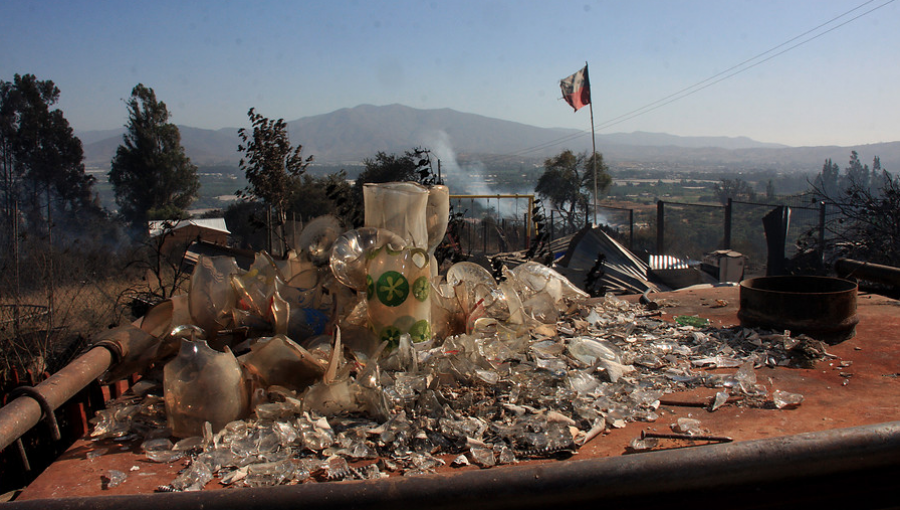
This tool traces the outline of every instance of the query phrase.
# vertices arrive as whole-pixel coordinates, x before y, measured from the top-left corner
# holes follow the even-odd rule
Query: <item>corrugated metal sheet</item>
[[[670,255],[649,255],[648,265],[651,270],[663,270],[688,269],[691,267],[689,261]]]
[[[593,267],[601,254],[605,257],[602,269],[603,275],[598,282],[612,291],[629,294],[640,294],[648,290],[652,292],[663,292],[672,290],[649,272],[649,266],[625,247],[599,228],[581,230],[573,239],[565,256],[559,261],[559,265],[567,269],[564,273],[574,282],[582,282],[583,278],[573,278],[573,273],[582,273],[586,275]]]

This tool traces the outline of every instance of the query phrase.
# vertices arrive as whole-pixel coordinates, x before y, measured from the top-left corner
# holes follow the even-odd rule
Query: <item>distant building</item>
[[[201,242],[221,246],[227,246],[230,232],[227,228],[224,218],[207,218],[205,219],[190,219],[177,221],[165,220],[157,220],[148,222],[149,235],[152,239],[165,235],[161,248],[162,253],[167,253],[179,247],[183,248],[195,242]]]

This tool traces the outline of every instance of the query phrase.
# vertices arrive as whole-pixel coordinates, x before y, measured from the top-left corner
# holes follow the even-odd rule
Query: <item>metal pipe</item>
[[[95,347],[71,362],[71,363],[34,388],[54,411],[97,378],[108,368],[114,359],[112,353],[105,347]],[[40,422],[42,415],[41,405],[34,399],[24,394],[0,408],[0,450],[4,449]]]
[[[598,503],[608,507],[659,508],[660,502],[688,500],[673,498],[694,497],[698,501],[716,501],[716,506],[735,507],[797,508],[798,502],[818,501],[834,508],[836,500],[851,497],[855,508],[877,505],[879,497],[895,497],[892,481],[900,471],[900,421],[874,425],[801,434],[784,437],[578,461],[541,463],[527,466],[465,471],[442,475],[353,482],[306,484],[268,488],[81,498],[61,498],[8,503],[10,509],[64,510],[86,508],[97,510],[142,510],[202,508],[207,510],[240,508],[244,510],[272,510],[302,507],[307,510],[347,508],[395,510],[399,508],[459,509],[562,508]]]
[[[884,265],[865,262],[851,259],[841,258],[836,261],[835,265],[835,269],[839,277],[843,278],[850,277],[900,287],[900,268]]]

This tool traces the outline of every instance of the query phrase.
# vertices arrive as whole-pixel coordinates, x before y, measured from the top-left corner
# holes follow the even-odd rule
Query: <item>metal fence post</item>
[[[729,197],[725,206],[724,217],[724,244],[723,248],[727,250],[731,248],[732,220],[733,202],[732,198]]]
[[[826,210],[826,205],[824,201],[820,201],[819,206],[819,228],[818,245],[819,253],[818,255],[820,267],[824,269],[825,265],[825,232]]]
[[[634,247],[634,209],[629,209],[629,223],[630,227],[629,236],[629,250],[633,251]]]
[[[528,220],[529,214],[524,212],[523,217],[523,226],[524,248],[527,251],[530,247],[529,225]]]
[[[552,208],[550,211],[550,240],[548,241],[553,241],[555,238],[555,234],[554,215],[554,211]]]
[[[663,254],[664,240],[664,201],[660,200],[657,203],[657,254]]]

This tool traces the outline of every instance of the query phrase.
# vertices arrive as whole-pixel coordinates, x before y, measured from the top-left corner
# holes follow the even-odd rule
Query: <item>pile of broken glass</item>
[[[768,389],[756,380],[754,369],[763,366],[809,366],[827,355],[822,344],[804,336],[737,327],[728,329],[701,328],[664,321],[644,307],[610,295],[593,299],[551,268],[531,261],[503,271],[496,279],[487,269],[470,262],[458,262],[432,281],[433,339],[416,344],[405,334],[393,344],[383,342],[366,328],[366,300],[336,281],[322,252],[321,236],[309,236],[319,244],[296,248],[282,261],[260,252],[247,272],[226,257],[201,258],[193,274],[189,293],[158,305],[136,323],[105,334],[99,342],[129,342],[142,347],[104,376],[107,382],[138,372],[143,376],[127,395],[110,402],[95,418],[92,437],[140,440],[147,458],[157,462],[181,462],[185,467],[163,491],[199,490],[215,479],[224,486],[261,486],[432,473],[444,464],[487,467],[573,453],[583,444],[631,421],[654,422],[663,394],[701,386],[719,389],[710,411],[739,395],[745,405],[798,406],[803,396]],[[186,353],[190,356],[210,351],[240,369],[237,386],[218,382],[219,361],[194,360],[194,374],[175,382],[173,364]],[[179,382],[207,394],[191,402],[190,395],[172,397]],[[731,368],[735,371],[707,371],[707,367]]]

